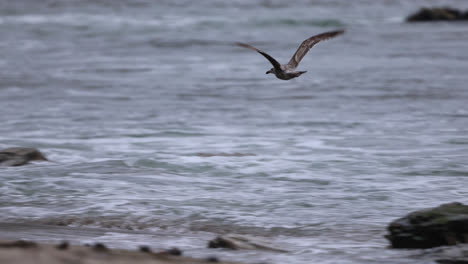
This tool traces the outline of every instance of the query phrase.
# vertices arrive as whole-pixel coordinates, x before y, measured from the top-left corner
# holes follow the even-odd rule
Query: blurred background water
[[[411,211],[453,201],[468,202],[468,63],[468,23],[403,23],[406,15],[428,4],[468,8],[467,1],[382,1],[360,0],[311,1],[247,0],[225,1],[76,0],[48,1],[19,0],[0,2],[0,147],[22,146],[35,147],[44,152],[52,162],[0,169],[0,222],[23,224],[14,232],[5,224],[0,229],[0,236],[53,240],[68,239],[77,243],[98,239],[117,247],[131,248],[140,244],[178,246],[194,255],[214,254],[234,260],[288,263],[428,263],[419,251],[391,250],[383,237],[387,223]],[[346,34],[315,46],[298,67],[309,72],[287,83],[264,73],[272,67],[261,55],[232,45],[236,41],[248,42],[267,52],[285,64],[302,40],[312,35],[345,27]],[[205,249],[207,239],[223,233],[247,234],[271,240],[291,253],[246,252],[238,253]],[[37,224],[114,230],[84,235],[79,232],[51,231]]]

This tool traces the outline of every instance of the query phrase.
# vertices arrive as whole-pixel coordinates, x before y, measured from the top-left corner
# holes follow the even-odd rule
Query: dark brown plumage
[[[313,36],[303,41],[290,60],[287,64],[282,65],[272,57],[268,54],[250,45],[243,43],[237,42],[236,44],[239,46],[250,49],[256,51],[268,59],[273,66],[274,67],[265,73],[274,73],[276,77],[283,80],[287,80],[298,77],[307,71],[296,71],[296,68],[307,53],[313,46],[321,41],[331,38],[344,33],[344,30],[337,30],[323,33]]]

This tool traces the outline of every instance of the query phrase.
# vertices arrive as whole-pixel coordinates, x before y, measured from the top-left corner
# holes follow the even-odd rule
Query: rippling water
[[[383,237],[387,223],[411,211],[453,201],[468,202],[468,82],[467,23],[406,24],[403,17],[424,5],[427,1],[230,1],[106,1],[20,1],[0,3],[0,147],[27,146],[40,148],[52,162],[38,163],[23,167],[1,168],[0,195],[0,222],[32,225],[36,231],[27,230],[15,236],[48,240],[61,239],[64,235],[78,243],[97,238],[118,247],[132,247],[136,244],[178,245],[195,255],[218,254],[221,258],[278,263],[428,263],[418,251],[391,250]],[[301,41],[314,34],[346,27],[347,34],[314,46],[298,68],[309,72],[287,83],[264,73],[271,67],[261,55],[232,45],[236,41],[251,43],[286,63]],[[265,238],[292,252],[277,254],[258,252],[236,253],[204,249],[208,239],[223,233],[248,234]],[[114,230],[82,236],[81,231],[59,231],[55,234],[37,224]],[[432,5],[447,4],[468,9],[466,1],[431,1]],[[0,236],[11,236],[4,224]],[[48,235],[34,237],[34,232]]]

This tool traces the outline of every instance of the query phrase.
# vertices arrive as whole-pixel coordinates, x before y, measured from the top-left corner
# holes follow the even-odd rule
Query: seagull
[[[278,78],[284,80],[289,80],[298,77],[308,71],[296,71],[296,68],[307,53],[313,46],[323,40],[327,40],[328,39],[344,33],[344,30],[337,30],[323,33],[313,36],[303,41],[288,63],[282,65],[276,60],[268,54],[250,45],[240,42],[236,42],[237,45],[246,48],[256,51],[265,57],[274,67],[266,72],[266,74],[273,73]]]

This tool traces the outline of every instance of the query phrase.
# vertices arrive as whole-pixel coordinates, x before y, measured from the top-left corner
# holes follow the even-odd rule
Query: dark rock
[[[459,243],[468,243],[468,206],[460,203],[444,204],[438,207],[429,209],[422,210],[411,213],[404,217],[393,221],[388,227],[389,234],[385,236],[391,243],[392,247],[397,248],[428,248],[449,245],[455,245]]]
[[[150,247],[149,247],[145,245],[141,245],[143,246],[139,246],[139,250],[142,252],[150,253],[151,251]]]
[[[69,243],[67,241],[63,241],[55,247],[60,250],[65,250],[69,248]]]
[[[100,243],[95,243],[92,247],[94,250],[104,252],[104,251],[108,251],[109,249],[104,244]]]
[[[208,242],[208,248],[226,248],[235,250],[239,249],[234,242],[228,239],[226,239],[220,236],[219,236],[214,239]]]
[[[248,236],[236,235],[226,235],[224,236],[219,236],[212,240],[208,244],[208,248],[225,248],[235,250],[243,249],[254,250],[266,250],[278,252],[289,252],[287,251],[268,244],[266,241],[262,241],[256,238]]]
[[[4,149],[0,151],[0,166],[19,166],[27,164],[30,161],[47,161],[46,157],[38,150],[33,148],[27,148],[16,147]]]
[[[219,259],[218,258],[214,256],[211,256],[207,258],[206,261],[209,262],[214,263],[218,263],[219,261]]]
[[[464,20],[468,19],[468,17],[460,10],[448,7],[434,7],[432,8],[421,8],[419,11],[408,16],[406,20],[409,22],[438,21],[451,21]]]
[[[36,247],[37,245],[35,242],[22,240],[17,240],[19,241],[14,241],[4,242],[0,243],[0,247],[3,248],[27,248]]]
[[[177,256],[181,256],[183,254],[181,250],[177,248],[172,248],[168,250],[167,249],[166,253],[172,255]]]

